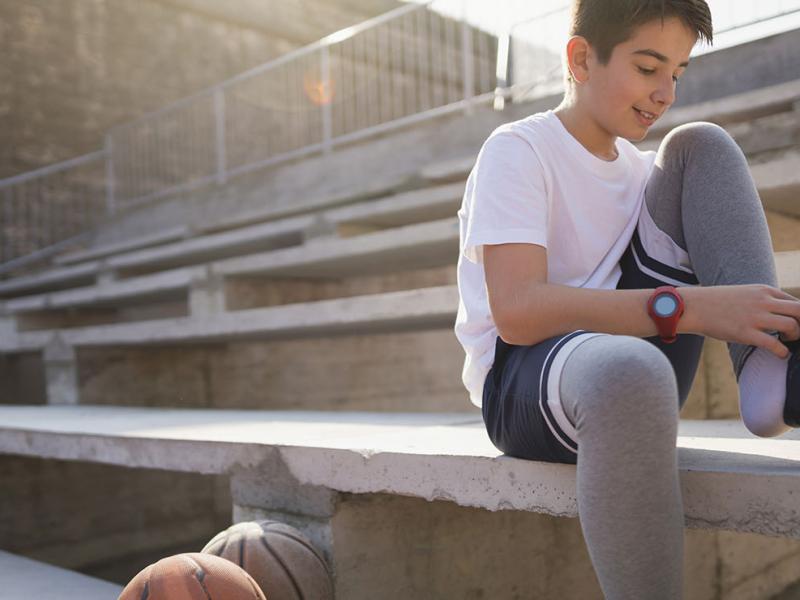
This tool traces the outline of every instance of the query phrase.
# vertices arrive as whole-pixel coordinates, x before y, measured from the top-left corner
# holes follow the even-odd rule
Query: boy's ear
[[[567,43],[567,55],[568,67],[574,80],[579,83],[585,82],[589,77],[589,73],[588,62],[590,50],[589,44],[585,38],[581,36],[572,36]]]

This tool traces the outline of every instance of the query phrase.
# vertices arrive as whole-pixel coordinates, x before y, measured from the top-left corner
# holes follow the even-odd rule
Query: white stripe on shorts
[[[567,417],[561,404],[559,387],[562,370],[569,355],[582,343],[594,337],[608,334],[595,332],[587,332],[581,335],[577,335],[561,346],[554,358],[548,374],[547,391],[547,400],[549,408],[561,430],[569,436],[572,440],[564,440],[550,421],[541,404],[544,395],[540,392],[539,397],[540,409],[546,423],[553,434],[567,449],[577,454],[575,449],[577,445],[577,433],[575,427]],[[544,364],[551,358],[549,354]],[[542,377],[546,369],[542,368]],[[555,346],[551,351],[555,351]]]
[[[681,248],[670,236],[658,228],[649,212],[646,201],[643,201],[637,226],[639,238],[645,251],[649,257],[668,266],[681,270],[694,275],[688,253]],[[667,284],[677,287],[691,285],[666,276],[643,265],[634,247],[633,255],[639,269],[644,273]]]

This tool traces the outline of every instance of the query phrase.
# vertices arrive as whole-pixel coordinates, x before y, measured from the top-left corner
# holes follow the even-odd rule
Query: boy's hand
[[[764,284],[743,284],[691,288],[686,300],[686,312],[693,311],[692,320],[701,334],[724,341],[740,343],[765,348],[780,358],[788,358],[789,350],[773,333],[778,332],[783,340],[791,341],[800,339],[800,300],[780,289]]]

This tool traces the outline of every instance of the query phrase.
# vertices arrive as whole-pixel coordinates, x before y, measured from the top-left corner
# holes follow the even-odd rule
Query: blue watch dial
[[[660,317],[669,317],[676,313],[678,306],[676,299],[671,294],[660,294],[653,303],[654,310]]]

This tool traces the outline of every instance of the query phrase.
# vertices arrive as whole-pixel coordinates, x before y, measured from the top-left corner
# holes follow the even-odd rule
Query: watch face
[[[657,296],[653,306],[655,313],[662,317],[671,317],[677,310],[678,304],[675,298],[670,294],[662,294]]]

